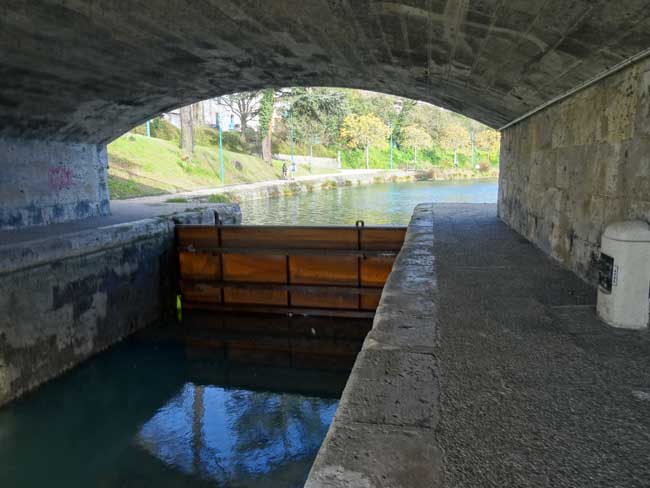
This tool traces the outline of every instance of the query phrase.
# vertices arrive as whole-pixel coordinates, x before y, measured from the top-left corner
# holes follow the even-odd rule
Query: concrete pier
[[[0,220],[0,230],[58,223],[93,217],[108,216],[110,212],[107,169],[108,165],[106,145],[26,140],[5,138],[0,140]]]
[[[495,205],[419,205],[411,223],[406,242],[385,289],[375,322],[353,369],[334,422],[311,473],[307,488],[358,487],[574,487],[645,486],[650,478],[650,381],[650,338],[647,332],[613,330],[598,320],[595,311],[596,290],[498,220]]]

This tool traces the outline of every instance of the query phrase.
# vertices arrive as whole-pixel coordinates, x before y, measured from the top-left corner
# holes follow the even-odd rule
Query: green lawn
[[[129,133],[116,140],[108,146],[109,164],[109,190],[113,199],[121,199],[169,193],[174,193],[218,186],[222,184],[219,178],[219,152],[217,147],[196,146],[194,154],[191,158],[183,157],[177,142]],[[274,161],[272,166],[256,156],[232,152],[224,150],[225,184],[249,183],[277,179],[281,177],[282,162]],[[320,173],[332,172],[332,170],[315,170],[311,173],[305,168],[299,167],[298,176]]]

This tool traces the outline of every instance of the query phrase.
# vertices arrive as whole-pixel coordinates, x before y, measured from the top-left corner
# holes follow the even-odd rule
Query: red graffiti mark
[[[54,190],[61,191],[59,190],[69,189],[72,185],[72,170],[67,167],[57,167],[53,168],[49,168],[48,173],[48,179],[49,187]]]

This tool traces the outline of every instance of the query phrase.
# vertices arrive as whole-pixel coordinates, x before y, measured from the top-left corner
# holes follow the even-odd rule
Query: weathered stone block
[[[434,431],[429,429],[383,425],[371,425],[352,423],[338,424],[336,420],[325,441],[328,448],[321,451],[313,467],[305,488],[377,488],[381,487],[400,488],[434,488],[443,486],[442,453],[436,444]]]
[[[0,406],[52,378],[170,312],[175,304],[174,281],[174,223],[171,219],[150,219],[15,245],[0,246],[0,330]],[[187,223],[215,223],[213,210],[179,215],[174,218]]]

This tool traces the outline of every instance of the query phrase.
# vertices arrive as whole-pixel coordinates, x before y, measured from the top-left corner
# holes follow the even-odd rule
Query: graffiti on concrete
[[[58,166],[60,167],[48,168],[48,182],[50,189],[60,191],[65,189],[69,189],[72,185],[72,169],[68,167],[64,166]]]

